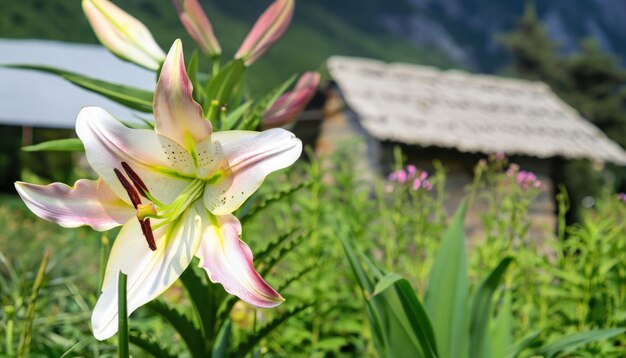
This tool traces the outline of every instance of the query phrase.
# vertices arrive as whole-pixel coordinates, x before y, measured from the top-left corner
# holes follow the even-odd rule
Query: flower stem
[[[129,358],[129,336],[127,310],[127,275],[120,271],[118,278],[118,356],[121,358]]]

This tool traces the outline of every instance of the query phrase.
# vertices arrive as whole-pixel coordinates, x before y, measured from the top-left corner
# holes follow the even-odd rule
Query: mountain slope
[[[522,15],[526,2],[518,0],[503,0],[499,1],[481,0],[406,0],[411,2],[412,10],[399,14],[383,14],[377,17],[377,22],[383,24],[390,31],[417,44],[437,47],[456,61],[476,70],[491,72],[503,66],[509,59],[498,39],[498,34],[510,31],[515,25],[518,18]],[[592,37],[598,41],[604,50],[626,56],[626,0],[558,0],[542,1],[536,0],[536,5],[539,16],[545,22],[551,37],[559,43],[561,51],[568,53],[578,49],[583,38]]]
[[[372,57],[390,61],[399,61],[430,64],[449,67],[453,64],[441,52],[427,50],[407,40],[384,31],[373,32],[351,23],[350,16],[335,15],[330,7],[314,1],[298,0],[292,25],[283,39],[262,58],[250,71],[248,81],[251,91],[256,92],[269,89],[281,83],[290,75],[319,67],[328,56],[337,54]],[[0,37],[15,38],[42,38],[75,42],[98,43],[82,13],[79,0],[0,0]],[[232,56],[256,18],[270,2],[269,0],[244,2],[223,0],[206,1],[200,0],[212,22],[226,56]],[[188,56],[194,44],[184,31],[169,0],[114,0],[114,2],[146,24],[164,49],[168,48],[175,38],[182,37]]]

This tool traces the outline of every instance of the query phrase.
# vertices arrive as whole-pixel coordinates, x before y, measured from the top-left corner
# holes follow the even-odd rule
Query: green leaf
[[[430,329],[424,325],[430,325],[424,310],[423,318],[410,322],[419,312],[409,312],[405,311],[405,306],[412,300],[402,292],[397,290],[393,290],[388,287],[375,296],[372,296],[377,281],[381,281],[386,276],[367,257],[356,252],[348,238],[349,232],[338,235],[349,263],[362,290],[366,305],[368,317],[376,347],[380,357],[432,357],[435,342],[432,340],[433,347],[426,343],[426,339],[417,335],[413,324],[423,325],[417,331],[426,332]]]
[[[33,323],[35,315],[35,306],[39,296],[39,291],[43,284],[49,259],[49,253],[47,250],[44,254],[35,278],[26,310],[26,316],[24,320],[24,327],[18,343],[17,357],[25,357],[29,356],[31,346],[33,326]]]
[[[312,306],[312,304],[302,304],[286,312],[282,313],[259,329],[259,330],[243,338],[241,343],[237,347],[234,354],[231,356],[238,357],[244,357],[257,345],[259,341],[270,333],[287,320],[303,311],[304,310]]]
[[[626,328],[615,328],[611,329],[601,329],[575,333],[561,338],[546,345],[538,350],[537,354],[544,356],[546,358],[550,358],[554,357],[558,354],[564,352],[571,351],[586,344],[614,337],[625,332]]]
[[[245,120],[242,126],[246,129],[254,129],[258,127],[262,119],[263,114],[269,109],[288,88],[295,80],[297,76],[293,75],[282,84],[273,90],[260,100],[257,103],[253,108],[252,112]]]
[[[217,313],[220,306],[227,296],[221,285],[217,285],[206,282],[198,273],[196,258],[183,273],[180,278],[181,281],[188,293],[193,305],[200,327],[203,337],[210,342],[215,336],[217,329]]]
[[[258,270],[260,275],[264,276],[282,259],[289,253],[295,249],[305,238],[309,237],[309,233],[299,235],[294,238],[281,247],[277,251],[262,262],[262,267]]]
[[[57,75],[80,87],[108,98],[116,102],[136,110],[150,113],[152,110],[153,92],[148,91],[133,87],[100,80],[64,70],[46,66],[32,65],[2,65],[3,67],[33,70],[47,73]]]
[[[255,259],[257,262],[264,261],[268,257],[272,255],[276,249],[277,249],[291,237],[298,229],[293,229],[288,232],[280,236],[274,240],[267,244],[267,246],[255,254]]]
[[[83,349],[87,345],[96,341],[94,337],[88,337],[78,342],[73,345],[62,354],[59,358],[62,358],[69,357],[69,354],[77,350]]]
[[[221,106],[227,105],[232,95],[234,90],[240,83],[246,67],[243,60],[234,60],[225,65],[207,84],[206,93],[208,101],[208,110],[206,107],[207,117],[213,124],[217,124],[218,115]]]
[[[127,275],[119,271],[118,278],[118,354],[119,358],[129,358],[129,331],[128,324],[127,301]]]
[[[394,284],[399,280],[404,279],[399,275],[395,273],[387,273],[382,279],[377,282],[372,293],[372,297],[373,297],[379,294]]]
[[[459,207],[450,226],[444,236],[430,273],[429,283],[425,298],[425,307],[432,321],[440,357],[445,358],[462,358],[467,357],[469,348],[469,287],[467,267],[467,258],[465,246],[464,221],[468,203],[464,200]]]
[[[83,143],[77,138],[69,138],[67,139],[51,140],[33,145],[27,146],[22,147],[21,149],[28,152],[47,151],[62,151],[81,152],[85,151]]]
[[[239,106],[235,110],[230,112],[226,117],[220,124],[220,130],[230,130],[236,128],[237,124],[244,115],[251,105],[252,105],[253,101],[248,101]]]
[[[231,338],[232,324],[230,320],[227,320],[221,329],[217,337],[216,337],[212,352],[212,358],[228,358],[228,350],[230,346],[231,342]]]
[[[200,330],[195,326],[193,322],[184,315],[175,309],[160,301],[156,300],[148,303],[147,307],[155,313],[159,315],[167,321],[180,335],[183,339],[193,357],[205,357],[206,355],[204,343],[204,338]]]
[[[198,81],[198,66],[199,60],[198,51],[195,49],[190,58],[189,63],[187,67],[187,73],[190,80],[192,84],[193,90],[192,97],[204,108],[206,101],[206,96],[204,93],[203,87]]]
[[[481,283],[475,293],[472,302],[470,325],[470,347],[469,356],[472,358],[486,358],[491,357],[491,352],[492,346],[488,332],[489,324],[493,315],[493,295],[497,288],[509,265],[513,261],[512,257],[505,257],[498,265]]]
[[[132,344],[141,348],[152,356],[158,358],[176,358],[176,356],[169,353],[167,349],[163,347],[156,341],[150,338],[145,338],[139,335],[137,332],[131,331],[129,337],[130,341]]]
[[[496,317],[492,329],[492,336],[491,340],[492,354],[493,357],[505,357],[513,345],[513,325],[512,302],[512,297],[511,292],[507,290],[504,294]],[[524,345],[521,349],[525,349]]]
[[[394,285],[408,319],[412,326],[415,334],[418,338],[422,347],[424,353],[426,357],[437,357],[437,348],[434,333],[430,319],[424,308],[418,299],[409,282],[405,279],[399,279]]]
[[[252,208],[245,214],[240,217],[242,224],[250,220],[274,203],[282,201],[286,198],[291,196],[300,190],[309,187],[313,185],[313,181],[309,180],[301,183],[295,186],[283,191],[278,192],[272,195],[266,197],[261,203],[256,206]]]
[[[280,292],[285,289],[292,283],[298,280],[319,266],[315,263],[306,266],[289,277],[276,287],[276,291]]]
[[[516,358],[522,351],[530,346],[537,338],[541,334],[542,330],[535,330],[527,334],[506,349],[506,354],[502,355],[503,357],[510,358]],[[499,357],[499,356],[494,353],[494,356]]]

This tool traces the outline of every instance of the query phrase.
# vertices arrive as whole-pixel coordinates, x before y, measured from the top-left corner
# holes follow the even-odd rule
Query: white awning
[[[106,98],[73,85],[58,76],[29,70],[0,68],[0,125],[8,125],[59,128],[74,128],[76,117],[81,108],[87,106],[100,106],[118,118],[133,121],[138,114],[143,118],[151,118],[150,114],[132,111]],[[0,39],[0,64],[35,64],[59,68],[103,80],[131,86],[147,90],[153,90],[156,82],[155,74],[137,66],[118,59],[100,45],[74,44],[43,40],[18,40]]]

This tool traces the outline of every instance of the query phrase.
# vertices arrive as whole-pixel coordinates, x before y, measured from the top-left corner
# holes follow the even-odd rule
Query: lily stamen
[[[136,210],[141,201],[140,198],[135,188],[117,168],[114,168],[114,171],[119,181],[122,185],[126,191],[132,203]]]
[[[146,198],[148,198],[148,196],[146,195],[149,191],[146,185],[145,184],[136,172],[125,162],[121,162],[121,164],[124,170],[132,182],[139,193],[140,194]]]
[[[156,249],[156,244],[150,222],[150,218],[145,218],[146,211],[152,214],[156,214],[156,210],[152,204],[153,203],[146,204],[142,204],[138,191],[140,192],[146,187],[138,176],[126,163],[122,162],[123,167],[135,185],[134,187],[123,174],[116,168],[113,169],[119,181],[126,191],[135,209],[137,209],[137,218],[140,224],[141,229],[150,249],[154,252]],[[132,172],[138,181],[135,181],[129,171]],[[139,183],[143,184],[143,188],[136,183]]]
[[[150,222],[150,219],[146,219],[144,220],[139,220],[142,231],[145,237],[149,247],[154,252],[157,248],[153,233]]]

